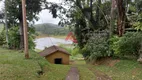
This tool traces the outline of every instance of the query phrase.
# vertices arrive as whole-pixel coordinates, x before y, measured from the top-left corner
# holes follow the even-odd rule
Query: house
[[[67,42],[69,40],[73,42],[73,43],[77,43],[77,41],[75,37],[72,32],[69,32],[66,38],[65,39]]]
[[[70,54],[64,49],[60,47],[56,46],[52,46],[48,48],[47,48],[41,52],[39,54],[47,59],[50,63],[55,64],[63,64],[68,65],[69,63],[69,58]]]

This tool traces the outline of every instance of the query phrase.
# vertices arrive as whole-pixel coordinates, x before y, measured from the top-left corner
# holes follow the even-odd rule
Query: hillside
[[[49,23],[43,23],[45,24],[40,24],[34,25],[35,28],[37,32],[41,33],[42,34],[55,35],[67,35],[69,31],[69,29],[59,26],[55,24]]]

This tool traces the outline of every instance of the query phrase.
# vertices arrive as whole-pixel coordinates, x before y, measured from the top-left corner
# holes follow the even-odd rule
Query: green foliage
[[[0,24],[0,45],[3,45],[5,43],[5,39],[4,30],[3,24]]]
[[[76,47],[72,50],[72,55],[75,56],[82,53],[81,52],[81,51],[79,47],[78,46]]]
[[[69,53],[71,54],[72,50],[73,49],[69,47],[64,45],[59,45],[60,47],[64,49]]]
[[[19,49],[20,47],[20,38],[19,31],[19,27],[11,27],[9,30],[9,47],[12,49]],[[28,28],[29,32],[28,37],[29,45],[29,49],[34,49],[35,45],[34,41],[33,43],[35,36],[35,31],[33,27],[30,27]]]
[[[15,26],[19,25],[17,24],[22,22],[22,6],[21,2],[22,4],[21,0],[15,0],[7,1],[9,0],[6,1],[7,14],[8,16],[7,17],[8,21],[7,19],[9,25],[11,25],[8,27],[13,27],[13,24]],[[37,14],[39,14],[39,12],[43,9],[41,7],[43,0],[35,0],[37,1],[33,0],[26,0],[26,6],[27,4],[26,8],[27,12],[26,10],[27,14],[27,21],[30,22],[34,20],[32,19],[38,20],[38,18]]]
[[[83,49],[82,51],[78,46],[69,45],[65,46],[67,45],[58,45],[68,51],[72,56],[76,56],[82,54],[82,53]]]
[[[20,38],[18,30],[20,28],[16,27],[13,27],[9,29],[9,33],[8,34],[10,39],[9,40],[9,48],[16,49],[18,49],[20,44]]]
[[[135,29],[140,30],[142,30],[142,23],[140,22],[136,22],[132,25],[135,26],[136,26]]]
[[[109,39],[109,48],[111,49],[109,49],[113,55],[114,53],[115,50],[117,54],[117,45],[118,47],[117,42],[119,41],[119,37],[116,35],[115,35],[113,36]]]
[[[102,37],[98,35],[94,35],[96,36],[91,37],[88,42],[86,46],[85,45],[86,49],[84,54],[85,56],[88,60],[89,61],[93,61],[93,62],[98,59],[102,57],[110,56],[111,55],[108,50],[109,50],[108,42],[107,41],[106,37]]]
[[[30,27],[27,29],[29,30],[28,33],[29,31],[28,38],[29,49],[30,49],[34,50],[36,45],[35,45],[34,41],[36,36],[37,35],[34,27]]]
[[[138,56],[138,52],[140,48],[140,44],[142,40],[142,33],[140,32],[127,32],[123,37],[119,37],[121,38],[116,42],[114,46],[115,46],[114,49],[115,53],[121,56],[124,55],[131,55]]]
[[[4,31],[5,33],[4,29],[1,33],[0,31],[0,45],[2,45],[6,44],[5,35]]]

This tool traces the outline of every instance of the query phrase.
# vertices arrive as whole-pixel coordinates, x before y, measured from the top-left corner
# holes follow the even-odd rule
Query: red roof
[[[65,39],[65,40],[69,40],[73,42],[73,43],[77,43],[77,41],[75,37],[72,32],[69,32],[66,38]]]

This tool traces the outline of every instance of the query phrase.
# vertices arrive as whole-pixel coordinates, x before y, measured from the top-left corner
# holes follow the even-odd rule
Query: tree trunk
[[[96,15],[96,23],[98,27],[100,24],[100,12],[101,0],[98,0],[97,4]],[[95,24],[94,26],[96,26]]]
[[[7,6],[7,0],[5,0],[5,27],[6,31],[5,29],[6,33],[6,37],[7,47],[9,47],[9,42],[8,35],[8,31],[7,18],[7,9],[6,4]]]
[[[115,25],[113,24],[115,24],[114,15],[115,15],[114,12],[116,9],[116,0],[111,0],[111,12],[110,19],[111,17],[110,21],[110,25],[109,32],[110,30],[109,34],[110,32],[109,36],[112,37],[114,30]]]
[[[124,33],[125,31],[125,5],[124,7],[123,3],[124,5],[123,0],[116,0],[117,5],[118,9],[118,19],[117,23],[118,35],[119,36],[121,37]]]
[[[20,50],[24,50],[24,36],[23,27],[23,23],[22,10],[22,5],[20,3],[19,8],[19,30],[20,34],[19,32],[20,38],[20,45],[19,46]]]
[[[19,25],[20,37],[20,49],[23,50],[24,50],[24,42],[23,29],[23,20],[21,20]]]

